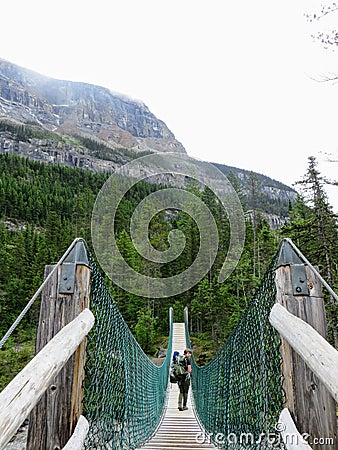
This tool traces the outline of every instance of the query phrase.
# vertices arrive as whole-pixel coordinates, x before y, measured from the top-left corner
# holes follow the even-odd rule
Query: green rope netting
[[[279,335],[270,324],[268,318],[276,297],[275,277],[276,255],[270,265],[259,288],[251,300],[240,321],[225,344],[207,365],[199,368],[193,359],[192,387],[196,413],[206,432],[207,439],[213,441],[219,448],[232,449],[284,449],[278,426],[278,418],[284,404],[284,393],[282,387],[281,356],[279,351],[280,341]],[[91,425],[85,444],[85,449],[134,449],[149,439],[160,423],[165,407],[172,343],[172,310],[170,310],[170,336],[166,359],[160,367],[155,366],[143,352],[124,321],[93,260],[90,255],[91,277],[91,306],[96,322],[88,337],[84,405],[84,413]],[[187,314],[185,316],[187,345],[191,347]]]
[[[195,406],[197,414],[206,431],[208,438],[221,448],[230,449],[280,449],[284,448],[279,430],[278,418],[284,404],[284,392],[282,387],[281,357],[279,352],[280,342],[279,335],[270,324],[268,318],[272,307],[276,300],[275,275],[276,255],[272,262],[263,279],[260,287],[256,292],[236,327],[224,345],[213,359],[205,366],[199,367],[193,359],[192,386]],[[186,336],[188,346],[191,346],[188,328],[187,314],[185,314]]]
[[[84,414],[89,422],[90,427],[85,444],[85,449],[134,449],[150,438],[158,425],[164,412],[172,345],[172,310],[170,310],[170,336],[166,359],[161,366],[155,366],[145,354],[135,339],[124,321],[99,272],[92,257],[89,258],[92,271],[91,278],[91,309],[95,317],[95,325],[88,337],[87,347],[85,388],[84,399]]]

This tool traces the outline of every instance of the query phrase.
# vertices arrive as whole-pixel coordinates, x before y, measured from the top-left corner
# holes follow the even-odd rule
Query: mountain
[[[38,125],[50,131],[72,135],[79,135],[94,138],[104,142],[109,146],[137,151],[158,151],[185,152],[183,145],[175,139],[174,135],[167,127],[164,122],[158,119],[152,114],[144,103],[113,92],[106,88],[85,83],[59,80],[40,75],[34,72],[0,59],[0,113],[2,117],[9,117],[21,123]]]
[[[164,122],[156,118],[144,103],[113,92],[106,88],[86,83],[66,81],[50,78],[0,59],[0,153],[10,153],[49,163],[83,168],[96,172],[111,172],[132,159],[151,152],[171,152],[186,153],[185,149],[168,128]],[[263,210],[272,216],[270,220],[273,226],[280,224],[288,213],[289,202],[294,200],[296,193],[293,189],[277,181],[258,173],[257,175],[262,186]],[[243,187],[245,194],[247,180],[251,172],[238,168],[216,164],[219,169],[227,175],[231,172],[238,178]]]

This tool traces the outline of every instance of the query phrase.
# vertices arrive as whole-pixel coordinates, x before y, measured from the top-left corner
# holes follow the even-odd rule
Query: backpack
[[[183,355],[177,354],[179,355],[175,356],[174,360],[171,365],[170,376],[170,382],[172,383],[176,383],[181,379],[185,378],[186,374],[188,373],[187,370],[185,363],[185,358]]]

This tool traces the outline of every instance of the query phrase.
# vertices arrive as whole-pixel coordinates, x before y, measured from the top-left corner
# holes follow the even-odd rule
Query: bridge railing
[[[311,326],[302,320],[290,313],[281,304],[277,303],[272,309],[270,315],[270,322],[279,333],[301,357],[309,367],[322,381],[334,399],[338,402],[338,351],[332,346]]]
[[[26,418],[30,414],[27,449],[50,448],[49,444],[53,442],[52,448],[81,449],[88,426],[86,419],[81,415],[82,397],[82,383],[84,360],[85,338],[93,326],[95,319],[89,308],[89,285],[90,275],[84,242],[80,239],[76,239],[55,266],[46,266],[46,279],[1,341],[1,345],[4,344],[41,292],[41,305],[36,347],[36,355],[25,367],[5,388],[0,394],[0,450],[6,445]],[[67,424],[62,431],[61,437],[56,435],[60,427],[55,427],[56,422]],[[59,411],[66,420],[60,420]]]
[[[286,395],[285,406],[290,414],[282,413],[287,424],[294,424],[301,435],[305,435],[311,444],[313,449],[330,450],[338,448],[336,417],[336,403],[338,399],[338,352],[327,340],[328,329],[322,287],[328,289],[331,298],[338,301],[337,295],[290,239],[284,239],[281,244],[276,270],[276,303],[271,310],[269,320],[273,327],[277,330],[281,337],[281,345],[280,350],[282,358],[283,386]],[[292,431],[285,429],[284,436],[292,436]],[[284,418],[280,418],[278,422],[283,422]]]
[[[0,394],[0,402],[1,406],[0,413],[0,450],[6,445],[39,401],[42,396],[53,383],[55,378],[63,368],[69,359],[75,352],[94,324],[94,317],[90,310],[85,309],[79,316],[63,328],[25,367],[5,388]],[[86,428],[84,419],[80,420],[81,429],[76,431],[79,435],[76,440],[84,442],[82,430]]]
[[[280,340],[278,334],[270,324],[268,319],[270,311],[275,301],[274,269],[277,257],[275,257],[263,278],[261,285],[252,298],[237,325],[230,336],[212,360],[204,366],[198,366],[193,359],[192,382],[195,410],[199,419],[207,433],[216,446],[223,448],[282,449],[281,435],[275,427],[284,403],[284,395],[282,387],[281,357],[279,352]],[[190,339],[188,329],[188,322],[186,313],[186,328],[188,346]]]
[[[299,442],[299,448],[310,448],[306,442],[311,442],[313,449],[332,450],[337,448],[336,406],[338,385],[338,368],[337,351],[326,341],[327,327],[321,284],[331,289],[290,240],[284,239],[262,280],[262,284],[255,293],[234,331],[214,358],[207,365],[200,367],[193,361],[192,385],[196,412],[205,429],[215,443],[222,448],[229,448],[233,445],[252,445],[248,448],[294,448],[295,441]],[[186,309],[185,316],[187,342],[190,346],[188,314]],[[333,298],[338,298],[334,292],[330,292]]]
[[[169,339],[166,356],[160,366],[155,365],[143,351],[131,332],[124,320],[108,289],[104,279],[98,270],[94,262],[90,258],[89,262],[92,270],[91,277],[91,309],[96,319],[96,325],[88,336],[84,401],[84,413],[90,424],[90,428],[85,444],[85,448],[106,449],[136,448],[149,439],[160,424],[165,408],[167,393],[172,346],[173,313],[171,307],[169,311]]]
[[[30,412],[26,450],[35,450],[39,448],[53,448],[72,450],[83,448],[134,448],[148,439],[156,429],[160,422],[165,409],[172,345],[173,309],[169,309],[169,325],[170,333],[166,357],[161,366],[155,365],[143,351],[124,321],[92,256],[87,252],[83,239],[76,239],[55,266],[45,266],[45,281],[1,341],[2,346],[41,293],[40,315],[36,343],[36,356],[1,393],[0,436],[0,450],[5,446]]]

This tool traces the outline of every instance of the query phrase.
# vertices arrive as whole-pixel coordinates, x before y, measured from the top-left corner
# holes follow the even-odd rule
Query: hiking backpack
[[[185,363],[185,357],[182,355],[178,354],[174,359],[174,360],[171,365],[170,376],[170,382],[172,383],[176,383],[180,380],[178,379],[183,379],[188,372]]]

